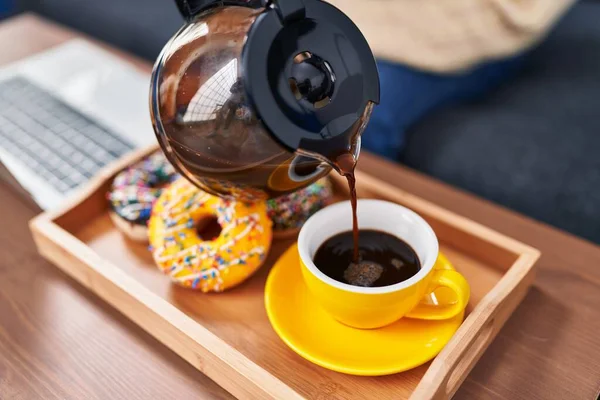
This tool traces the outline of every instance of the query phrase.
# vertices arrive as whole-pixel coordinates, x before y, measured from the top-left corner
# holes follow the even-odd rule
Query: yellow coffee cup
[[[380,287],[362,287],[350,285],[333,279],[321,272],[313,262],[313,258],[320,245],[332,236],[352,229],[351,207],[350,202],[341,202],[325,208],[316,213],[303,225],[298,238],[298,245],[303,277],[311,293],[328,313],[340,322],[353,327],[366,329],[382,327],[394,322],[403,317],[436,320],[452,318],[462,312],[467,305],[470,294],[469,285],[463,276],[452,269],[448,269],[445,263],[436,263],[439,252],[438,240],[433,230],[423,218],[409,209],[394,203],[380,200],[359,199],[357,211],[360,229],[376,229],[394,235],[410,245],[415,251],[421,263],[421,268],[418,273],[409,279],[393,285]],[[430,294],[440,287],[448,288],[453,292],[455,300],[446,304],[432,304]]]

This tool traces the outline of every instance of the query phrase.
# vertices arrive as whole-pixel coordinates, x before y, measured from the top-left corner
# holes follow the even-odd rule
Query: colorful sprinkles
[[[213,196],[198,189],[181,177],[164,191],[156,203],[149,224],[149,234],[153,257],[159,268],[177,284],[206,292],[213,291],[218,292],[237,285],[249,277],[263,262],[270,247],[272,236],[272,222],[268,219],[266,204],[262,202],[252,203],[230,201]],[[196,224],[200,219],[214,216],[221,227],[221,233],[217,238],[207,241],[202,240],[196,231]]]
[[[163,187],[175,180],[178,176],[175,171],[162,152],[156,152],[148,157],[124,170],[115,177],[110,191],[107,196],[111,206],[115,213],[125,220],[134,224],[146,225],[150,217],[153,204],[160,195]]]
[[[323,178],[303,189],[274,199],[267,200],[268,214],[274,224],[274,230],[279,231],[299,229],[309,217],[322,208],[331,203],[332,199],[332,189],[331,184],[328,178]]]

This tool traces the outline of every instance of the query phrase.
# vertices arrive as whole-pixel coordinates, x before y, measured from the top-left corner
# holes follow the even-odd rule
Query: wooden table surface
[[[226,392],[128,320],[38,256],[26,223],[40,210],[25,201],[6,184],[0,183],[0,314],[0,399],[143,399],[230,398]],[[534,286],[471,373],[454,398],[461,399],[596,399],[600,389],[600,247],[487,202],[402,167],[363,153],[359,164],[360,168],[402,188],[529,244],[543,251],[538,274]],[[80,35],[27,14],[0,24],[0,64],[11,62],[48,48]],[[150,69],[150,64],[116,52],[146,71]]]

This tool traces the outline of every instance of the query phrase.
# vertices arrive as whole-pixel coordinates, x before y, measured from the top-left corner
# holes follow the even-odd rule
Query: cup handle
[[[446,287],[453,291],[456,295],[457,301],[453,303],[437,305],[427,304],[422,301],[412,310],[405,317],[418,319],[431,320],[442,320],[451,318],[457,315],[465,309],[468,303],[470,295],[470,288],[465,278],[459,273],[451,269],[434,269],[433,275],[428,293],[432,293],[436,289],[440,287]]]

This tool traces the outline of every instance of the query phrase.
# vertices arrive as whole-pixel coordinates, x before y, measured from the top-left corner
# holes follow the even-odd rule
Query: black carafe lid
[[[242,78],[247,96],[268,131],[283,145],[293,151],[299,149],[322,154],[325,148],[340,148],[357,130],[370,103],[378,104],[380,95],[379,78],[375,60],[367,41],[353,22],[342,12],[328,3],[318,0],[278,0],[268,4],[266,10],[259,16],[251,27],[242,54]]]

